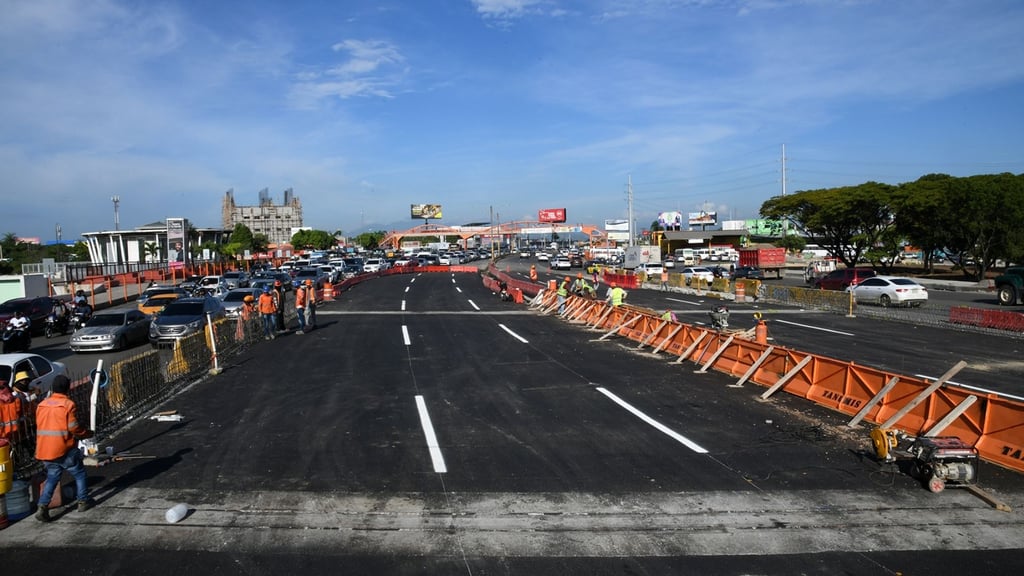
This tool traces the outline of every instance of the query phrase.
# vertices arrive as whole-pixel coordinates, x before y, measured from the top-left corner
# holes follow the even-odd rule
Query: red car
[[[817,280],[815,287],[828,290],[845,290],[851,286],[855,286],[865,279],[876,276],[876,272],[870,268],[847,268],[833,271]]]

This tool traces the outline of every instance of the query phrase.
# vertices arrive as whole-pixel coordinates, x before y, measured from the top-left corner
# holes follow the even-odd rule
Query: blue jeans
[[[306,324],[310,327],[316,327],[316,306],[310,306],[306,308]]]
[[[76,483],[77,497],[79,501],[86,501],[89,497],[86,472],[81,451],[76,447],[69,450],[60,460],[42,461],[47,474],[46,480],[38,502],[39,507],[48,507],[55,491],[59,483],[64,470],[68,471],[73,477]]]
[[[276,319],[274,314],[262,314],[262,317],[265,335],[268,339],[274,335],[274,330],[276,323]]]
[[[298,321],[298,331],[303,332],[305,331],[306,324],[305,317],[305,310],[302,308],[296,308],[297,317]]]

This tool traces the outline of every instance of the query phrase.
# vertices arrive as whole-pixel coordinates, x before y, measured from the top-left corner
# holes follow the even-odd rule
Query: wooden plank
[[[867,402],[863,408],[848,422],[847,426],[852,428],[858,425],[872,408],[886,396],[895,386],[899,380],[899,376],[893,376],[887,383],[871,400]]]
[[[886,429],[890,428],[944,384],[968,364],[964,361],[960,361],[950,369],[942,376],[896,413],[879,427]]]
[[[807,355],[792,369],[788,372],[773,385],[761,395],[761,399],[766,400],[773,394],[781,388],[813,359],[812,355]]]

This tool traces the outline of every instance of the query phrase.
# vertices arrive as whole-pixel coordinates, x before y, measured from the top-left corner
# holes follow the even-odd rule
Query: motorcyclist
[[[76,318],[76,324],[82,325],[92,316],[93,310],[90,304],[84,301],[78,302],[77,300],[73,312]],[[77,325],[72,328],[77,329]]]
[[[16,310],[13,317],[8,324],[12,330],[28,330],[31,324],[30,319],[24,316],[23,312],[20,310]]]

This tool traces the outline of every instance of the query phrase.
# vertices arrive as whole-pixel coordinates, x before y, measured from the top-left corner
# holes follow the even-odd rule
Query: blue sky
[[[411,226],[410,203],[442,203],[445,225],[488,220],[492,208],[502,220],[535,218],[539,208],[566,208],[569,222],[593,224],[627,216],[626,183],[632,179],[636,220],[644,228],[662,211],[713,209],[724,219],[756,218],[760,203],[782,191],[781,146],[785,144],[788,191],[876,182],[900,183],[934,172],[962,175],[1024,171],[1024,6],[1018,0],[638,0],[390,0],[300,1],[0,0],[0,162],[5,186],[1,232],[52,240],[59,222],[66,240],[88,231],[113,229],[113,196],[119,196],[122,229],[182,215],[200,227],[219,226],[223,193],[232,188],[238,204],[257,204],[258,191],[267,187],[277,203],[289,187],[302,202],[307,226],[346,233]]]

